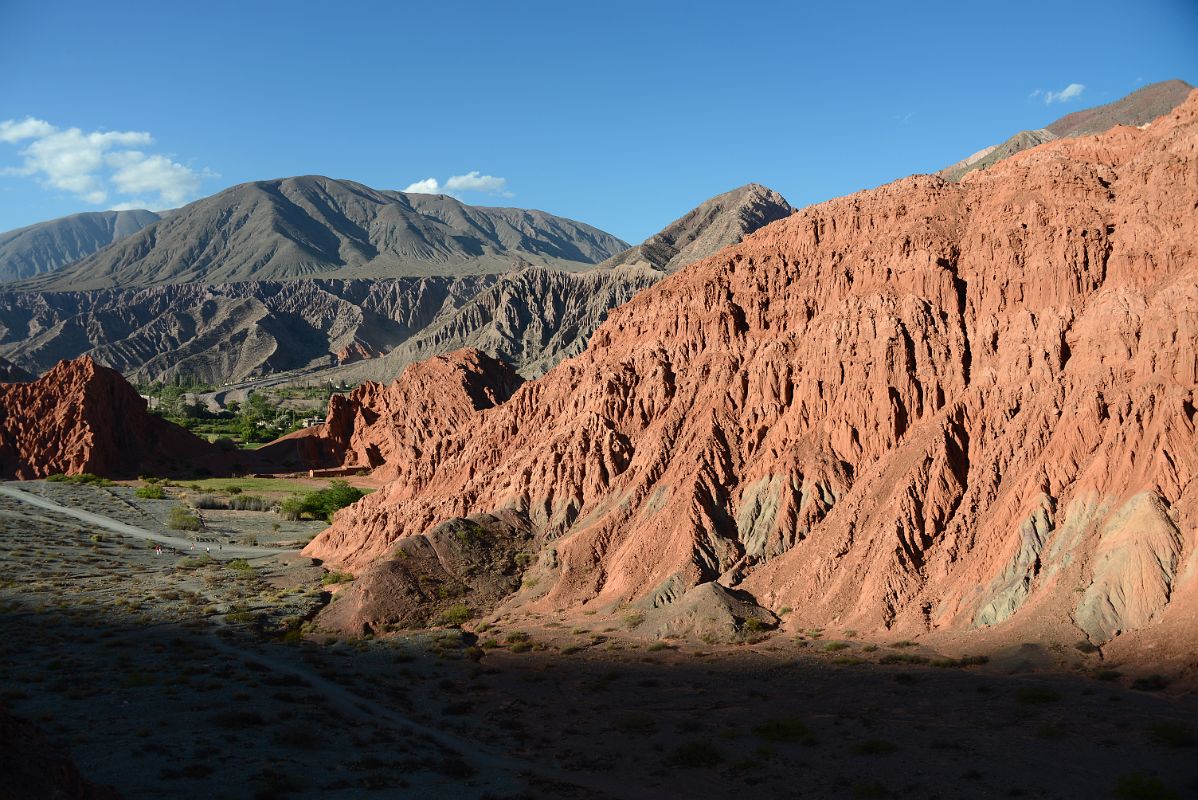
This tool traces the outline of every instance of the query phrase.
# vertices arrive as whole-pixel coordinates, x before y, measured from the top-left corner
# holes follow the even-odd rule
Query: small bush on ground
[[[711,769],[718,766],[724,759],[723,753],[709,741],[701,740],[695,740],[681,745],[671,752],[665,761],[668,765],[677,767]]]
[[[351,582],[356,578],[350,573],[344,572],[330,571],[323,576],[321,580],[322,585],[330,585]]]
[[[135,492],[136,497],[144,499],[165,499],[166,495],[162,487],[154,483],[137,488]]]
[[[201,528],[201,520],[195,515],[190,513],[182,506],[175,506],[171,510],[167,525],[171,530],[190,531],[199,531]]]
[[[472,615],[471,609],[466,604],[456,604],[451,606],[442,613],[439,619],[439,624],[446,626],[460,626],[470,619]]]
[[[190,499],[191,505],[196,509],[219,510],[223,510],[229,507],[228,503],[223,499],[211,493],[202,493]]]
[[[797,742],[807,745],[814,744],[815,740],[814,734],[802,721],[795,718],[772,718],[757,726],[753,729],[755,734],[761,738],[771,742]]]

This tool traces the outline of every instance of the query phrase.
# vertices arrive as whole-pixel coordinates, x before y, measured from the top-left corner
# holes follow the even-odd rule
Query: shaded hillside
[[[448,196],[379,191],[357,183],[314,175],[241,184],[183,207],[161,221],[57,273],[25,282],[21,288],[32,290],[123,288],[194,282],[208,284],[253,280],[279,281],[304,277],[381,278],[404,276],[459,275],[502,272],[517,262],[578,268],[597,263],[626,248],[628,244],[593,227],[539,211],[468,206]]]
[[[955,184],[922,175],[806,209],[663,281],[613,312],[584,351],[425,451],[431,461],[342,512],[304,553],[359,571],[384,563],[399,542],[449,520],[486,514],[523,524],[541,549],[513,603],[540,610],[669,606],[711,580],[748,593],[766,607],[794,609],[784,623],[793,630],[830,624],[870,631],[968,633],[1070,643],[1082,639],[1127,659],[1191,658],[1198,624],[1198,251],[1198,94],[1146,130],[1121,127],[1099,137],[1057,141],[1015,156]]]
[[[0,283],[8,283],[55,271],[137,232],[160,218],[158,214],[145,210],[129,210],[81,213],[25,227],[0,234]]]
[[[464,303],[495,281],[495,276],[472,276],[368,280],[307,279],[283,282],[247,282],[208,287],[195,284],[82,292],[0,292],[0,355],[33,372],[43,372],[59,361],[86,355],[133,378],[148,381],[186,376],[217,384],[280,372],[318,368],[385,354],[417,332]]]
[[[1169,80],[1147,86],[1117,101],[1101,106],[1075,112],[1059,119],[1042,129],[1022,131],[999,145],[991,146],[936,173],[947,180],[959,180],[966,174],[975,170],[987,168],[998,162],[1015,154],[1055,139],[1090,135],[1106,131],[1118,125],[1140,126],[1168,113],[1185,100],[1193,87],[1181,80]]]

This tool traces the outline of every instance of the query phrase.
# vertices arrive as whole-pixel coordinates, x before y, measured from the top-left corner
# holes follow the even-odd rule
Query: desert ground
[[[1198,798],[1198,699],[1186,688],[1120,676],[1116,665],[1094,663],[1082,654],[1022,648],[986,659],[953,660],[912,641],[865,641],[848,630],[759,635],[737,643],[647,639],[618,617],[500,616],[445,629],[361,638],[334,637],[311,622],[339,585],[297,550],[325,524],[310,520],[287,522],[268,512],[205,510],[205,529],[192,534],[166,528],[169,511],[186,489],[172,489],[165,500],[140,499],[131,485],[92,486],[39,482],[0,484],[0,660],[5,678],[0,700],[41,727],[72,756],[86,778],[115,787],[126,798],[577,797],[889,797]],[[253,487],[268,496],[279,484]]]

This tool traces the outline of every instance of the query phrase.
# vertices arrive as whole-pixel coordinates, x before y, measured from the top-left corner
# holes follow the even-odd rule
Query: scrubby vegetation
[[[138,488],[135,492],[136,497],[144,499],[165,499],[166,495],[164,489],[156,483],[152,483]]]
[[[50,482],[61,482],[73,485],[91,485],[104,487],[112,485],[112,481],[90,473],[83,473],[76,475],[66,475],[60,473],[49,475],[44,479]]]
[[[282,503],[281,514],[285,519],[296,520],[306,516],[316,519],[330,520],[336,511],[353,503],[365,496],[365,492],[349,485],[345,480],[333,480],[327,489],[310,492],[300,497],[289,498]]]
[[[176,506],[171,509],[167,524],[170,529],[184,531],[199,531],[202,526],[200,519],[195,515],[190,513],[182,506]]]
[[[252,392],[245,403],[230,402],[224,411],[211,412],[203,402],[193,399],[195,395],[213,391],[216,387],[193,379],[181,377],[170,383],[145,384],[138,387],[139,393],[151,398],[152,412],[213,441],[224,441],[233,446],[248,446],[267,442],[303,427],[305,418],[323,414],[331,394],[348,389],[327,385],[305,389],[273,389],[268,392]]]

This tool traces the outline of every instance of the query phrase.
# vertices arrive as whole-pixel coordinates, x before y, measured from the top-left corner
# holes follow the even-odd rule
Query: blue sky
[[[1179,0],[1133,2],[877,3],[635,2],[281,2],[67,2],[0,0],[0,231],[79,211],[130,205],[172,206],[244,181],[311,173],[351,179],[379,188],[449,187],[466,202],[538,208],[588,222],[637,242],[706,198],[752,180],[769,185],[802,206],[943,166],[1021,129],[1039,127],[1072,110],[1114,100],[1146,83],[1176,77],[1198,84],[1198,2]],[[1046,103],[1047,92],[1066,93],[1063,99]]]

